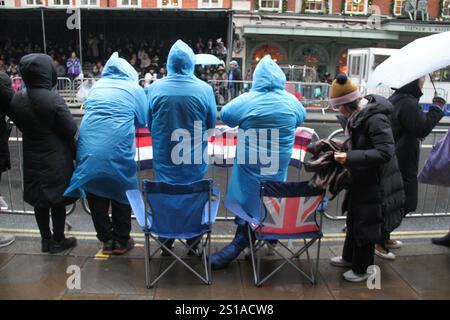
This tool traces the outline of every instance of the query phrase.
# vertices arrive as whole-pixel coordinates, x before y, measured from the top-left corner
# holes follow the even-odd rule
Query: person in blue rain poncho
[[[221,120],[227,125],[231,127],[239,126],[238,145],[237,157],[234,162],[233,171],[226,199],[238,201],[244,210],[251,216],[259,218],[260,203],[259,198],[259,186],[261,180],[286,181],[288,169],[295,137],[295,129],[303,123],[306,117],[306,111],[296,97],[285,90],[286,77],[277,64],[267,55],[258,63],[253,76],[253,85],[251,91],[236,98],[221,109],[220,116]],[[239,218],[237,221],[238,227],[233,241],[222,250],[212,255],[211,261],[213,269],[219,269],[228,266],[249,244],[246,227]],[[249,137],[252,131],[257,133],[257,140],[245,138],[241,133]],[[257,161],[251,161],[252,155],[258,154]],[[240,145],[245,152],[241,157],[239,151]],[[261,155],[267,156],[271,160],[263,159]],[[278,137],[274,129],[278,129]],[[266,137],[262,132],[267,132]]]
[[[179,39],[172,47],[169,53],[167,65],[168,74],[166,78],[157,81],[145,89],[150,107],[150,115],[149,126],[152,132],[154,177],[158,181],[175,184],[185,184],[201,180],[207,171],[208,167],[203,155],[207,147],[207,141],[202,138],[206,130],[214,128],[216,120],[216,104],[212,87],[194,76],[195,56],[191,48]],[[175,239],[161,239],[170,248]],[[188,239],[188,243],[196,247],[196,239]],[[169,255],[164,249],[162,255]]]
[[[125,193],[127,189],[138,189],[137,172],[137,167],[134,159],[135,155],[135,127],[146,127],[148,120],[148,110],[147,101],[144,90],[138,85],[138,74],[130,64],[114,53],[105,65],[101,79],[96,82],[90,91],[84,106],[85,113],[80,127],[76,158],[77,166],[65,195],[75,197],[86,197],[89,205],[98,239],[103,242],[103,254],[122,254],[132,248],[134,243],[130,237],[131,225],[131,209]],[[112,209],[112,220],[108,217],[110,205]]]

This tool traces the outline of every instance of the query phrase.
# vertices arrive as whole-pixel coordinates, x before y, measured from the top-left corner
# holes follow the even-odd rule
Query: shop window
[[[323,12],[323,4],[324,0],[304,0],[305,2],[305,12]]]
[[[345,13],[348,14],[367,14],[368,6],[368,0],[345,0]]]

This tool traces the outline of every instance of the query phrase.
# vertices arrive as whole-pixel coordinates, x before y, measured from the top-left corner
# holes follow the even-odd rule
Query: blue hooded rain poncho
[[[137,167],[134,159],[135,153],[135,126],[145,127],[148,119],[148,112],[147,101],[144,90],[138,84],[138,74],[128,62],[114,53],[105,65],[101,79],[96,82],[90,91],[87,99],[84,104],[85,113],[80,128],[77,149],[77,166],[65,195],[75,197],[84,197],[86,192],[123,203],[128,204],[125,192],[130,189],[137,189]]]
[[[179,39],[172,47],[169,53],[167,65],[168,76],[155,82],[145,89],[150,109],[150,117],[149,124],[152,135],[154,176],[156,181],[178,184],[185,184],[202,179],[208,168],[207,164],[203,157],[203,153],[207,147],[207,141],[202,138],[207,129],[215,128],[217,110],[213,90],[209,85],[194,76],[195,56],[191,48]],[[172,135],[177,128],[183,130],[187,134],[182,136],[176,135],[173,142]],[[178,152],[180,143],[189,146]],[[180,156],[178,160],[172,158],[172,153],[175,149],[174,156]],[[198,126],[194,127],[196,121]],[[186,156],[185,152],[190,153]],[[180,158],[185,159],[181,162]]]
[[[242,139],[241,132],[238,136],[238,147],[237,156],[234,162],[233,171],[227,195],[227,199],[231,201],[236,200],[249,215],[259,219],[260,202],[259,197],[259,186],[261,180],[285,181],[287,177],[288,167],[291,157],[295,136],[295,129],[303,123],[306,117],[305,109],[295,96],[285,91],[285,85],[286,79],[285,75],[276,63],[267,55],[258,63],[253,76],[253,85],[251,91],[236,98],[221,109],[220,117],[225,124],[231,127],[239,126],[240,131],[249,134],[251,129],[257,132],[257,142],[249,138]],[[271,159],[271,163],[258,157],[257,161],[251,161],[251,154],[262,154]],[[279,129],[278,148],[272,141],[271,137],[275,138],[273,129]],[[245,156],[240,156],[240,146],[245,152]],[[268,132],[266,137],[262,131]]]

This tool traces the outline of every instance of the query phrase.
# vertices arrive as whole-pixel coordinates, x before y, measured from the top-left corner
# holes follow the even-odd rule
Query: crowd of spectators
[[[160,41],[145,39],[135,41],[118,37],[107,41],[103,34],[96,35],[89,33],[83,44],[83,67],[80,62],[79,48],[75,40],[64,40],[56,42],[49,39],[46,48],[47,52],[52,58],[56,66],[58,77],[66,77],[74,79],[80,76],[96,78],[101,76],[104,64],[113,52],[117,51],[121,57],[125,58],[137,71],[141,79],[145,78],[147,83],[166,76],[166,61],[169,49],[174,41]],[[9,39],[0,41],[0,71],[6,72],[13,78],[19,77],[17,65],[21,57],[29,53],[44,51],[42,44],[27,38],[20,41]],[[227,50],[221,38],[204,40],[200,37],[195,41],[187,41],[196,54],[201,53],[213,54],[222,60],[226,61]],[[208,68],[197,73],[207,80],[220,77],[224,71],[217,68]]]

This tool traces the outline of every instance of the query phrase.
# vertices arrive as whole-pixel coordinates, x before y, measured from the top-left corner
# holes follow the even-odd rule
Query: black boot
[[[45,253],[50,251],[50,246],[52,239],[47,239],[43,238],[41,241],[41,250],[44,254]]]
[[[52,240],[49,247],[49,252],[53,254],[62,252],[63,251],[76,246],[77,242],[76,238],[70,237],[72,238],[64,238],[64,239],[60,241]]]
[[[439,238],[432,238],[432,243],[436,244],[437,245],[441,245],[445,246],[450,247],[450,231],[446,236]]]

